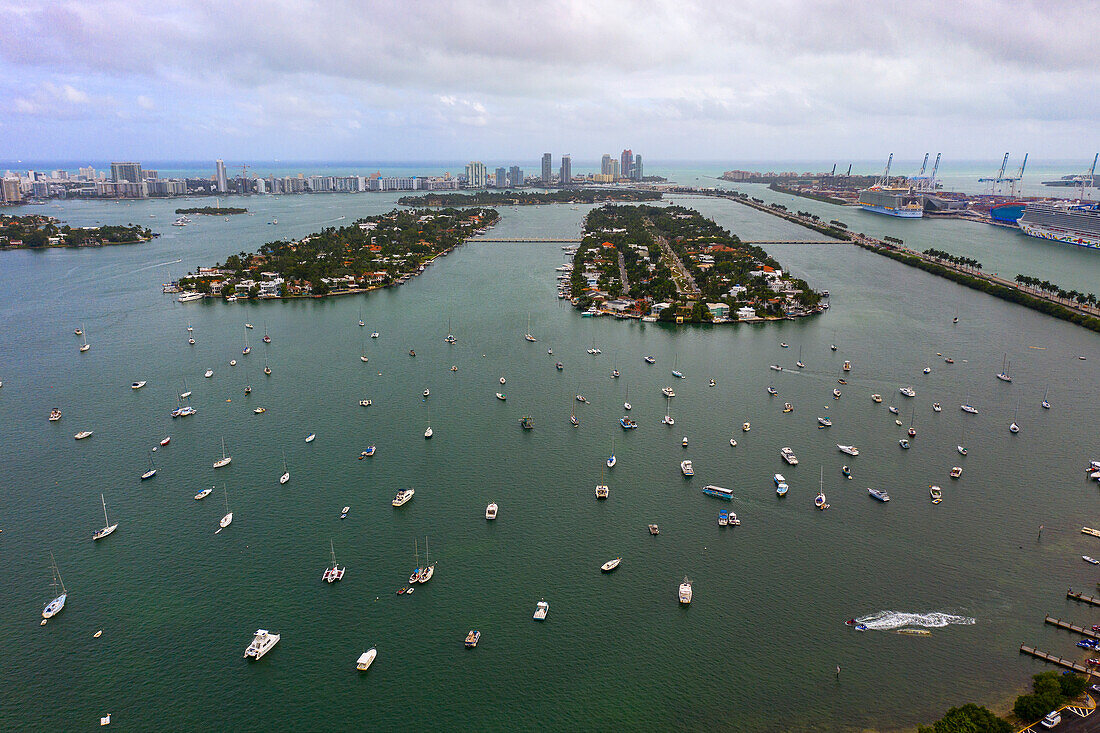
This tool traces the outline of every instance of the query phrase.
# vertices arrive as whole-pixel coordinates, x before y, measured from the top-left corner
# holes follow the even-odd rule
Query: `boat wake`
[[[892,630],[904,627],[916,627],[939,628],[954,624],[961,625],[971,625],[976,623],[976,619],[969,617],[959,616],[938,612],[934,612],[921,614],[891,611],[887,610],[872,614],[856,619],[857,623],[865,625],[868,630]]]

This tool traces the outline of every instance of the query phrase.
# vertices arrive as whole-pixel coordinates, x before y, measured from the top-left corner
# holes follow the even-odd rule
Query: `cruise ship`
[[[1020,229],[1027,235],[1072,244],[1089,248],[1100,248],[1100,204],[1048,203],[1028,203],[1017,223]]]
[[[902,218],[922,218],[924,211],[922,195],[904,187],[891,187],[876,185],[860,192],[858,202],[864,210]]]

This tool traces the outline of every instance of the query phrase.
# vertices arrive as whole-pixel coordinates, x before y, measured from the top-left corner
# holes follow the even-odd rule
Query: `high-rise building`
[[[90,167],[83,167],[79,168],[79,176],[83,178],[87,181],[94,181],[97,176],[94,167],[88,166]]]
[[[497,167],[495,173],[495,186],[498,188],[506,188],[508,184],[507,179],[507,170],[503,167]]]
[[[611,158],[610,154],[603,154],[601,161],[601,175],[611,175]]]
[[[216,169],[216,183],[218,192],[223,193],[228,192],[228,186],[226,168],[223,160],[219,159],[215,161]]]
[[[617,159],[612,159],[610,162],[610,168],[609,173],[613,180],[617,180],[620,176],[620,161]]]
[[[624,149],[620,156],[621,172],[621,177],[628,178],[632,178],[633,158],[633,152],[629,149]]]
[[[22,196],[20,186],[20,180],[17,178],[3,178],[0,190],[0,200],[4,203],[17,203],[22,200]]]
[[[549,186],[552,182],[552,153],[544,153],[542,157],[541,179],[544,186]]]
[[[471,161],[466,167],[467,186],[473,188],[485,188],[487,185],[487,168],[481,161]]]
[[[111,169],[112,181],[117,182],[141,183],[142,179],[142,171],[140,163],[132,162],[111,162]]]
[[[517,166],[511,166],[509,173],[509,181],[511,186],[516,187],[522,186],[524,184],[524,180],[522,170]]]
[[[643,166],[641,153],[634,157],[634,164],[632,174],[633,181],[641,181],[643,177]]]
[[[561,159],[560,176],[559,180],[561,186],[568,186],[572,184],[571,163],[571,156],[568,154],[564,154]]]

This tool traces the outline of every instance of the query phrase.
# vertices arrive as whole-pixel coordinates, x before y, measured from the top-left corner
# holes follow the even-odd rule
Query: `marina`
[[[372,714],[379,724],[494,725],[475,692],[493,684],[524,725],[548,717],[567,698],[597,725],[672,726],[683,708],[678,695],[663,691],[613,721],[583,679],[536,689],[510,678],[535,651],[553,671],[582,664],[603,675],[643,669],[631,692],[676,678],[695,686],[708,719],[721,720],[735,707],[742,725],[837,730],[856,725],[916,725],[941,711],[963,679],[974,699],[990,699],[1027,680],[1033,669],[1017,660],[1019,638],[1070,657],[1067,635],[1036,636],[1034,620],[1049,610],[1039,596],[1090,585],[1089,543],[1068,552],[1047,538],[1077,537],[1098,486],[1079,472],[1093,445],[1076,427],[1089,422],[1088,386],[1100,354],[1091,334],[850,247],[776,246],[778,260],[832,295],[833,307],[816,319],[707,331],[583,317],[556,299],[554,245],[469,243],[402,287],[355,298],[309,301],[180,304],[159,294],[163,268],[112,282],[106,275],[134,268],[135,250],[6,252],[0,280],[14,298],[33,300],[30,283],[57,293],[60,302],[27,317],[34,329],[9,326],[14,350],[36,358],[0,364],[13,438],[0,452],[16,487],[3,529],[18,607],[0,621],[14,660],[0,677],[24,676],[34,653],[62,658],[85,628],[107,628],[103,641],[128,637],[127,647],[103,646],[97,678],[116,682],[134,668],[155,684],[133,691],[132,722],[187,728],[202,708],[195,699],[158,700],[153,689],[185,675],[199,698],[229,687],[259,694],[269,671],[296,677],[264,721],[309,727],[299,712],[321,691],[346,696],[348,715]],[[861,672],[811,708],[774,710],[790,689],[767,680],[759,692],[708,690],[705,680],[727,676],[735,663],[762,680],[791,650],[765,638],[752,659],[713,652],[713,629],[728,618],[732,634],[751,635],[764,615],[818,632],[807,658],[812,678],[831,681],[835,664]],[[262,244],[267,220],[307,235],[328,200],[272,197],[213,237],[207,220],[171,230],[141,250],[150,265],[185,255],[196,264]],[[882,634],[844,634],[831,626],[853,614],[860,609],[965,607],[978,624],[935,633],[928,650],[908,651],[904,673]],[[218,629],[177,634],[175,669],[163,669],[148,653],[173,615],[126,593],[128,568],[148,559],[185,574],[179,597],[192,614],[223,619]],[[52,670],[17,693],[30,725],[64,727],[70,714],[34,702],[51,685],[61,705],[89,719],[123,707],[122,697],[81,679],[63,690]],[[748,241],[799,238],[783,222],[730,202],[685,200]],[[527,207],[521,215],[505,211],[493,234],[520,238],[570,234],[582,214],[565,207]],[[270,375],[245,396],[246,367],[215,368],[240,354],[243,322],[270,329]],[[912,451],[897,450],[905,429],[868,396],[911,383],[922,425]],[[40,635],[26,630],[49,596],[46,549],[53,547],[73,599]],[[427,535],[440,574],[410,597],[393,591],[408,578],[407,540]],[[638,633],[649,636],[658,655],[686,648],[699,662],[686,672],[650,665],[641,650],[621,652]],[[241,661],[242,648],[260,625],[289,640],[251,667]],[[330,537],[353,572],[331,587],[317,580]],[[615,496],[597,503],[591,491],[615,435]],[[580,614],[611,615],[642,598],[632,631],[609,629]],[[359,696],[365,681],[372,699],[414,689],[415,712],[382,709]],[[170,431],[171,444],[156,452],[158,473],[141,491],[114,492],[111,484],[137,486],[151,448]],[[676,433],[660,424],[669,401],[660,393],[678,356]],[[938,507],[927,496],[957,460],[967,473]],[[105,488],[117,537],[91,543]],[[349,668],[363,649],[378,642],[385,664],[361,676]],[[530,568],[513,583],[489,587],[503,555]],[[830,512],[816,512],[810,468],[823,464]],[[250,729],[255,706],[229,699],[223,720]],[[169,418],[185,378],[198,414],[186,421]],[[362,364],[358,309],[367,323],[385,332]],[[218,476],[232,486],[233,501],[193,501]],[[66,202],[66,220],[92,222],[105,204]],[[992,675],[975,680],[953,667],[979,655],[991,661]],[[1017,403],[1030,445],[1024,456],[1006,429]],[[793,582],[816,599],[812,607],[768,595]],[[421,613],[453,618],[412,636],[400,630]],[[1019,600],[1011,612],[983,593],[991,579]],[[496,288],[531,291],[522,302],[485,306]],[[968,392],[982,413],[931,412],[931,404],[960,405]],[[97,348],[78,355],[72,330],[84,321]],[[701,594],[679,609],[676,586],[686,573]],[[730,504],[701,494],[701,484],[736,487]],[[841,401],[830,397],[845,360],[855,365]],[[536,600],[551,600],[556,619],[531,623]],[[720,507],[730,507],[744,524],[735,530],[715,524]],[[475,654],[458,643],[472,627],[487,635]],[[791,495],[781,501],[769,476],[782,466]],[[785,415],[764,389],[771,383],[797,409]],[[532,348],[521,338],[529,309],[541,343]],[[729,565],[753,569],[734,587],[724,587]],[[455,678],[453,689],[424,692],[441,671]],[[417,497],[398,510],[389,505],[397,490],[413,488]],[[938,552],[914,569],[911,553],[931,542]],[[350,199],[349,207],[390,207],[381,196]],[[866,486],[889,488],[889,505],[867,500]],[[619,424],[627,389],[637,430]],[[483,518],[490,498],[508,509],[497,522]],[[237,513],[233,525],[213,538],[227,504]],[[899,286],[912,294],[911,313],[893,305]],[[920,374],[940,351],[958,362]],[[698,485],[683,478],[678,464],[689,454]],[[620,554],[629,560],[605,576],[599,564]],[[1007,349],[1013,383],[995,379]],[[424,441],[427,387],[435,438]],[[788,468],[777,453],[789,445],[802,463]],[[891,713],[860,712],[871,694]],[[838,558],[834,571],[819,573],[819,553]],[[214,471],[224,437],[233,462]],[[280,488],[284,449],[295,480]],[[508,376],[507,402],[494,399],[501,373]],[[199,337],[192,348],[181,337],[190,318]],[[56,404],[68,430],[43,419]],[[354,460],[369,443],[382,448],[371,460]],[[151,200],[131,205],[137,213],[168,205]],[[126,390],[131,373],[148,381],[142,390]],[[969,456],[954,453],[965,424]],[[165,580],[148,578],[147,592],[166,592]],[[836,442],[859,447],[857,459],[839,452]],[[95,440],[72,441],[79,428],[95,431]],[[559,644],[566,629],[585,649]],[[63,375],[48,392],[41,372]],[[645,354],[666,365],[647,373]],[[937,681],[913,689],[913,674]],[[798,346],[807,368],[793,371]],[[1053,410],[1039,407],[1048,386]],[[840,473],[847,460],[857,481]],[[538,429],[518,427],[525,414]]]

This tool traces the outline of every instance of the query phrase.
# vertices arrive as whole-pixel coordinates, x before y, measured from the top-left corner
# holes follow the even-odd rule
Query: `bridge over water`
[[[575,238],[476,238],[469,241],[484,243],[546,243],[579,244],[582,240]],[[796,244],[809,245],[847,244],[841,240],[834,240],[826,239],[824,240],[742,240],[742,244],[757,245]]]

